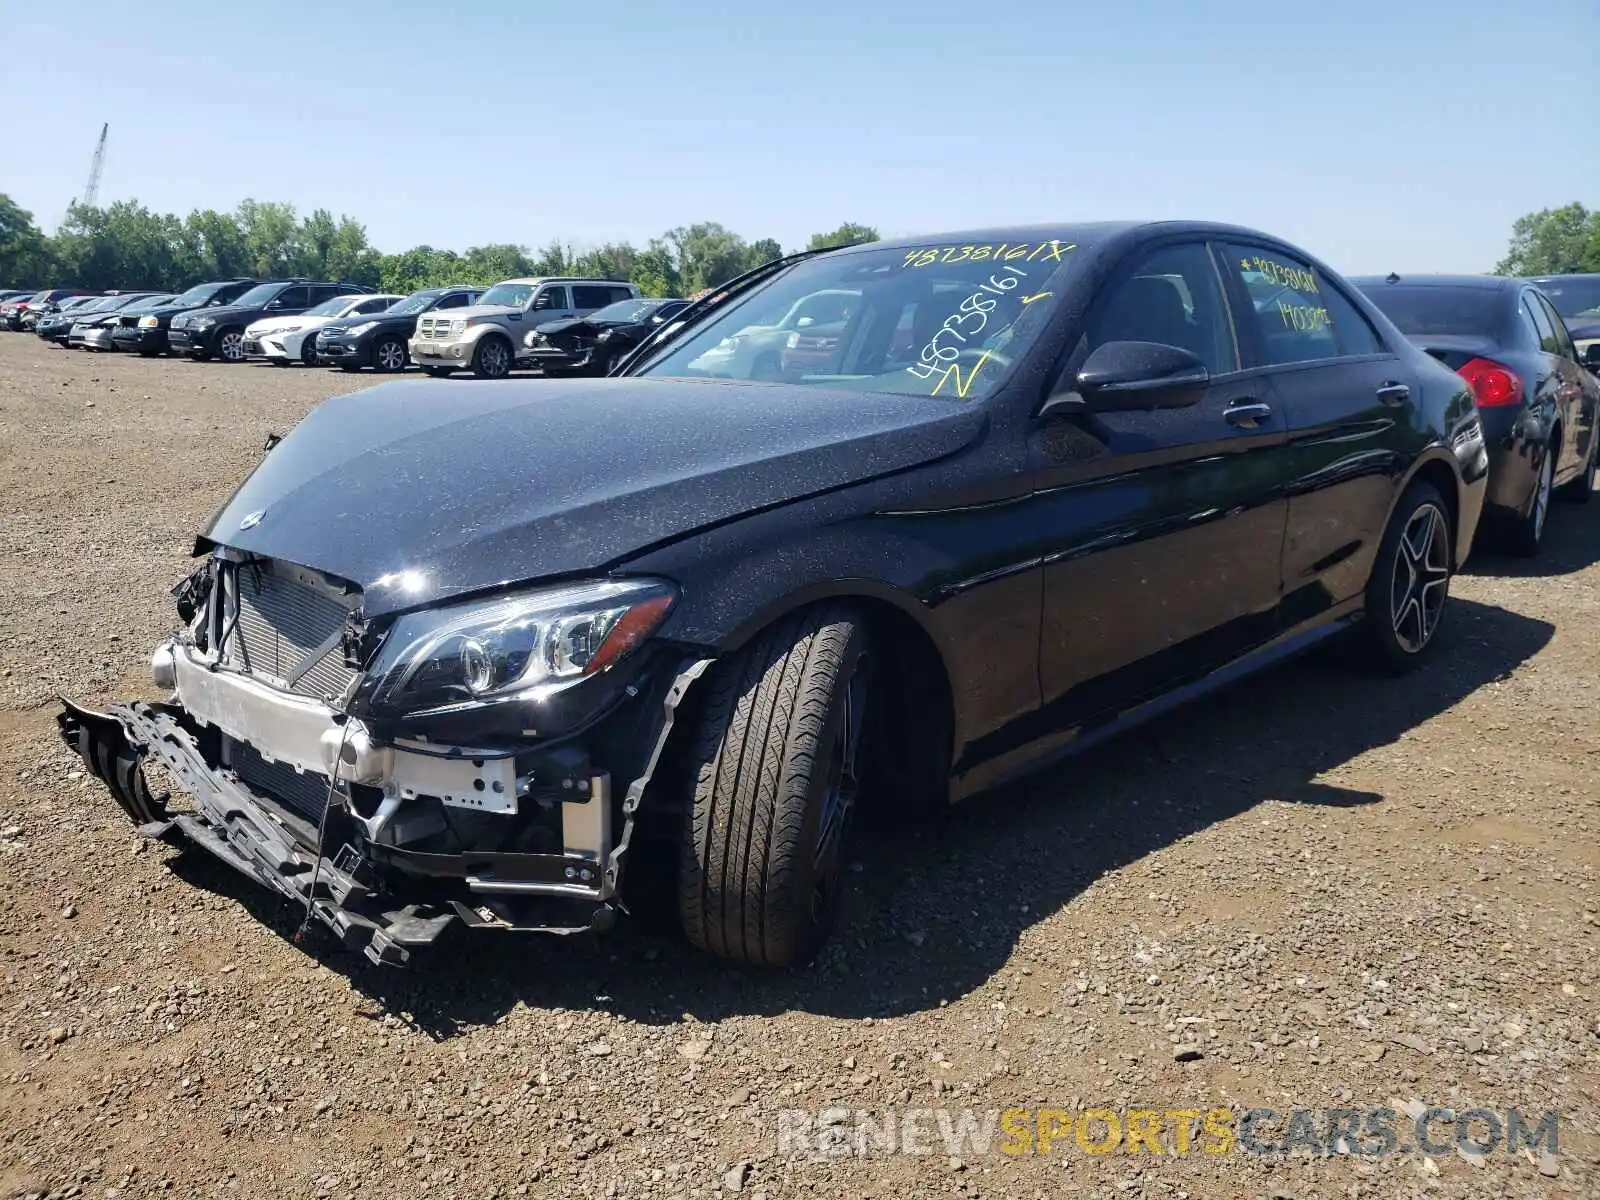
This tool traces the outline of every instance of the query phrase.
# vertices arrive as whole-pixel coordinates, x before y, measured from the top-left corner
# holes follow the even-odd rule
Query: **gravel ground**
[[[1600,639],[1600,508],[1556,510],[1545,557],[1535,566],[1484,556],[1456,583],[1450,653],[1401,683],[1374,683],[1325,654],[1291,664],[1055,773],[964,807],[913,839],[861,847],[842,936],[807,970],[765,975],[719,965],[664,935],[627,927],[608,939],[469,940],[414,971],[379,970],[323,941],[293,945],[294,913],[204,856],[142,843],[53,735],[53,691],[97,699],[148,692],[146,652],[172,620],[167,588],[183,574],[191,533],[248,469],[268,431],[282,431],[322,397],[372,381],[335,373],[65,353],[18,334],[0,338],[0,1196],[922,1196],[1334,1197],[1600,1195]],[[1089,1155],[1067,1138],[1048,1154],[934,1153],[822,1159],[779,1143],[779,1111],[1137,1107],[1169,1109],[1444,1107],[1559,1113],[1560,1154],[1226,1155],[1165,1153]]]

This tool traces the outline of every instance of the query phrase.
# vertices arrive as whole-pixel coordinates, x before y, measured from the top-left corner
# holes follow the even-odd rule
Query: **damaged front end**
[[[290,900],[377,963],[402,963],[453,926],[565,933],[609,927],[621,906],[619,884],[641,801],[664,752],[680,701],[710,660],[646,640],[671,604],[671,588],[656,581],[598,581],[409,613],[377,625],[363,619],[359,589],[318,571],[217,546],[174,594],[186,627],[156,649],[151,669],[168,702],[118,704],[101,714],[64,699],[60,731],[145,837],[195,844]],[[193,806],[177,812],[150,790],[143,767],[153,757]]]

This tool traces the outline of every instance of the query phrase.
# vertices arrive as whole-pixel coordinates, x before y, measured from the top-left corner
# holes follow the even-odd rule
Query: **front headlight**
[[[676,598],[676,588],[661,579],[608,580],[542,590],[515,596],[412,613],[400,617],[388,634],[369,674],[377,681],[371,695],[372,708],[393,713],[413,713],[513,697],[543,685],[572,681],[608,670],[655,631]]]
[[[373,329],[378,323],[374,321],[367,321],[352,327],[347,331],[350,336],[361,336]]]
[[[529,331],[524,338],[524,346],[530,348],[536,346],[544,341],[544,336],[536,331]]]
[[[299,331],[305,327],[297,324],[292,324],[281,328],[276,331],[279,335],[287,335]]]
[[[144,316],[139,319],[138,326],[141,329],[151,329],[159,327],[159,318],[153,316]]]

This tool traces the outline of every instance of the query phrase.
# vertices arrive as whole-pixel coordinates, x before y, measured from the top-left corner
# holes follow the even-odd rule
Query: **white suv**
[[[496,284],[481,296],[475,306],[422,316],[409,346],[412,359],[430,375],[441,376],[469,367],[478,378],[502,378],[510,372],[522,345],[524,332],[538,324],[563,318],[584,316],[618,300],[638,298],[641,293],[636,285],[616,281],[554,277],[512,279]]]

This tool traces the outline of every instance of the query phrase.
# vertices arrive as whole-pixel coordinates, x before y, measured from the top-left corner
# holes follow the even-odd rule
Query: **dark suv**
[[[237,278],[198,284],[179,295],[166,305],[121,317],[111,333],[115,349],[127,352],[135,352],[147,357],[159,355],[169,349],[169,329],[172,322],[179,315],[202,309],[212,310],[231,304],[260,281],[253,278]]]
[[[295,315],[335,297],[371,292],[370,288],[357,285],[299,279],[259,283],[227,305],[181,314],[173,318],[168,333],[170,350],[201,360],[217,357],[228,362],[244,361],[244,330],[251,323],[264,317]]]
[[[467,307],[474,304],[485,289],[473,286],[448,286],[418,290],[380,314],[352,317],[331,322],[315,334],[315,353],[319,362],[352,371],[369,366],[382,373],[403,371],[409,360],[407,343],[414,334],[420,314]]]

